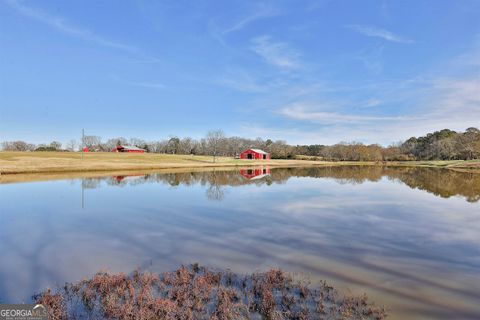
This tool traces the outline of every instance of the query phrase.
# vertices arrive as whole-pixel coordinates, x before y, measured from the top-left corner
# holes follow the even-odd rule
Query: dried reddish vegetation
[[[67,284],[53,292],[49,290],[35,296],[36,302],[47,306],[52,319],[210,319],[384,319],[386,315],[384,309],[376,307],[367,301],[366,297],[342,297],[331,287],[323,283],[315,287],[304,281],[294,280],[291,275],[278,270],[244,276],[237,275],[230,272],[215,272],[196,265],[188,267],[181,266],[178,270],[160,275],[146,272],[135,272],[131,275],[98,273],[91,279],[72,284]]]

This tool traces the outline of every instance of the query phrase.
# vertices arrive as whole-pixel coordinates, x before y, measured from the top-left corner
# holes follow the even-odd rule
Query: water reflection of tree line
[[[224,196],[222,186],[263,185],[282,184],[292,177],[331,178],[342,184],[361,184],[367,181],[377,182],[384,177],[395,181],[399,181],[412,188],[426,191],[445,198],[453,196],[464,196],[468,202],[476,202],[480,200],[480,174],[476,173],[462,172],[444,169],[428,168],[365,166],[339,166],[335,167],[313,167],[272,169],[270,175],[258,180],[249,180],[240,175],[238,171],[216,171],[147,174],[130,179],[118,179],[118,177],[84,178],[84,188],[91,189],[99,187],[102,181],[113,186],[137,185],[147,183],[162,183],[172,186],[188,186],[198,184],[207,187],[207,195],[209,199],[221,200]]]

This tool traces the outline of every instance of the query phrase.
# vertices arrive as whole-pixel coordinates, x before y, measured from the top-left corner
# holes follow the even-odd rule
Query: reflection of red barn
[[[143,174],[139,174],[135,175],[131,175],[117,176],[113,176],[114,179],[118,182],[120,182],[126,180],[136,180],[144,178],[146,176]]]
[[[258,149],[249,149],[240,153],[240,159],[260,160],[265,159],[265,160],[269,160],[270,158],[270,154],[262,150]]]
[[[136,153],[144,153],[145,151],[146,150],[133,146],[118,146],[111,151],[113,152],[119,152]]]
[[[240,174],[245,178],[249,180],[261,179],[262,178],[270,174],[270,168],[268,167],[259,167],[257,168],[246,168],[240,169]]]

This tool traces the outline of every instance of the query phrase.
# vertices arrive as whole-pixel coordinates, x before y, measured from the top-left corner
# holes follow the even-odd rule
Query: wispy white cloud
[[[475,36],[473,48],[469,51],[459,55],[453,62],[453,65],[457,67],[464,67],[469,68],[469,69],[473,67],[478,69],[480,66],[480,33],[479,33],[475,35]]]
[[[47,13],[42,10],[25,5],[23,1],[17,0],[5,0],[5,3],[19,13],[25,16],[48,25],[66,34],[103,46],[121,50],[131,52],[135,52],[139,50],[136,47],[110,40],[95,33],[89,30],[69,23],[64,18]]]
[[[254,12],[244,17],[230,27],[227,28],[221,33],[225,35],[234,32],[239,31],[254,22],[258,20],[264,19],[276,16],[280,14],[280,10],[270,5],[263,4],[255,8]]]
[[[431,91],[432,91],[429,95],[435,103],[432,107],[432,114],[440,116],[446,116],[449,118],[454,118],[460,115],[466,118],[475,117],[480,120],[480,77],[471,77],[467,78],[445,78],[435,79]]]
[[[340,141],[359,141],[367,143],[377,143],[388,144],[392,142],[406,139],[412,136],[417,136],[445,128],[456,130],[464,130],[469,127],[478,127],[480,116],[480,77],[454,77],[452,78],[433,78],[426,82],[422,82],[422,87],[418,88],[413,87],[409,89],[419,91],[419,97],[415,97],[408,103],[416,105],[415,109],[399,110],[400,116],[382,116],[382,108],[377,108],[367,115],[355,113],[354,104],[339,105],[334,103],[324,102],[315,104],[298,102],[280,108],[276,113],[288,120],[286,126],[290,143],[336,143]],[[258,130],[272,138],[281,138],[282,128],[261,128],[250,128],[251,132]],[[392,101],[380,101],[373,98],[370,102],[374,105],[389,105]],[[297,129],[292,132],[292,127]]]
[[[273,125],[268,123],[252,123],[242,124],[241,131],[256,136],[264,136],[273,139],[287,139],[289,143],[308,144],[332,144],[341,141],[358,141],[366,143],[381,143],[385,145],[445,128],[459,131],[471,127],[478,127],[480,116],[480,79],[477,68],[471,63],[478,60],[478,52],[475,48],[461,55],[472,58],[465,64],[445,63],[448,68],[439,72],[422,74],[410,79],[392,79],[386,82],[363,84],[357,88],[348,86],[331,87],[327,82],[314,90],[312,95],[309,90],[299,95],[289,94],[293,87],[283,87],[279,99],[268,107],[275,115],[280,116],[280,120]],[[292,102],[282,103],[282,99],[287,99]],[[457,62],[459,57],[454,57],[452,61]],[[270,98],[279,97],[278,92]]]
[[[413,43],[413,40],[393,33],[385,29],[373,26],[365,25],[347,25],[346,27],[357,32],[366,36],[380,38],[391,42],[406,43]]]
[[[140,87],[156,89],[163,89],[167,87],[162,83],[158,83],[140,82],[128,82],[129,84]]]
[[[384,48],[383,46],[379,46],[379,47],[364,51],[360,53],[356,56],[356,59],[360,60],[366,68],[367,69],[372,72],[377,74],[382,72],[383,70],[383,54]]]
[[[133,86],[146,88],[155,89],[165,89],[167,86],[165,84],[158,82],[154,82],[134,81],[126,80],[121,78],[116,75],[111,75],[110,78],[115,81],[121,83]]]
[[[287,85],[283,89],[283,93],[290,98],[298,98],[304,96],[309,96],[317,94],[322,94],[329,93],[337,91],[337,89],[332,87],[323,81],[314,81],[310,83],[298,83]]]
[[[230,70],[227,74],[217,79],[218,84],[238,91],[247,92],[257,93],[266,92],[269,90],[269,86],[265,84],[260,83],[258,80],[248,73],[242,70]]]
[[[362,103],[361,107],[368,108],[376,107],[380,105],[381,105],[382,101],[380,99],[374,98],[370,98],[372,99],[369,99],[363,103]]]
[[[129,63],[144,64],[156,64],[165,62],[165,60],[153,57],[152,57],[144,56],[146,57],[141,57],[137,59],[132,60],[128,60]]]
[[[409,79],[389,79],[384,81],[358,84],[338,85],[322,82],[320,87],[313,90],[302,90],[300,95],[289,94],[295,86],[286,86],[279,92],[272,93],[269,100],[273,101],[268,107],[274,115],[280,116],[280,120],[274,125],[267,123],[248,124],[248,133],[267,136],[273,139],[287,139],[291,143],[320,143],[329,144],[341,141],[358,141],[366,143],[378,143],[386,144],[446,128],[459,131],[464,130],[469,127],[478,127],[480,116],[480,81],[478,65],[480,54],[477,42],[469,50],[443,63],[440,69],[422,73]]]
[[[272,40],[269,36],[262,36],[256,38],[252,40],[252,50],[257,54],[263,58],[266,62],[277,67],[287,69],[291,69],[300,67],[299,53],[290,47],[287,43],[283,42],[276,42]]]
[[[294,103],[280,109],[279,113],[288,118],[296,120],[301,120],[329,125],[338,124],[352,124],[367,123],[383,121],[395,121],[412,120],[412,117],[387,116],[367,115],[363,115],[348,113],[343,113],[327,111],[323,111],[323,109],[332,109],[332,105],[322,106],[299,103]]]

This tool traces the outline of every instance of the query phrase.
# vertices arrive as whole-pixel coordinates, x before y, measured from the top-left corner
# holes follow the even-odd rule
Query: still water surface
[[[29,302],[31,294],[45,288],[91,276],[100,269],[129,272],[138,267],[156,271],[171,270],[179,265],[197,262],[216,268],[227,268],[244,273],[274,267],[309,274],[312,279],[325,279],[346,294],[367,293],[371,299],[388,307],[391,319],[480,319],[480,174],[421,168],[334,167],[277,169],[259,168],[255,170],[147,174],[0,184],[0,301],[4,303]]]

